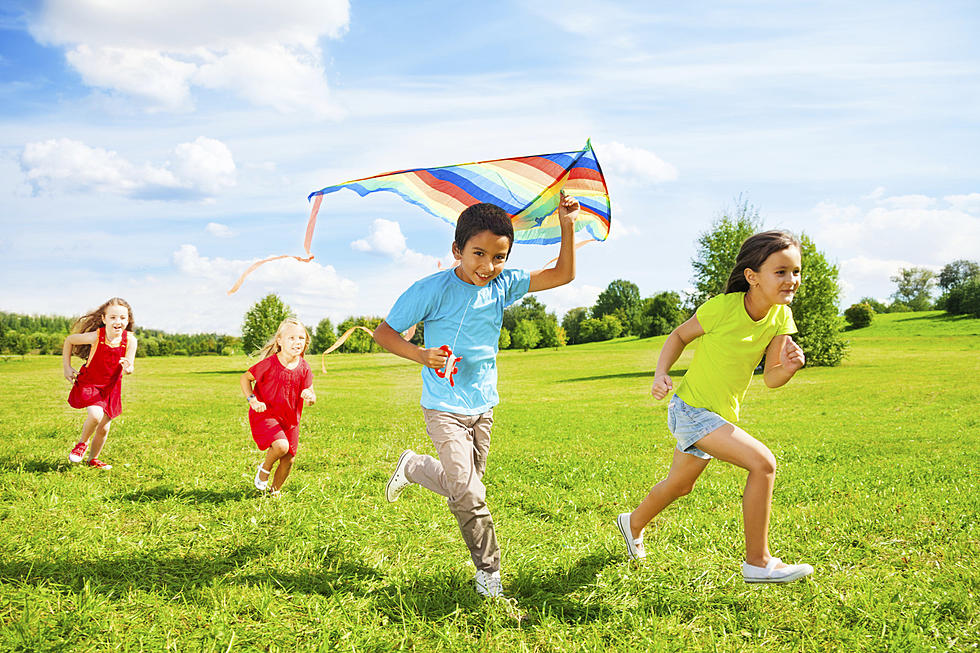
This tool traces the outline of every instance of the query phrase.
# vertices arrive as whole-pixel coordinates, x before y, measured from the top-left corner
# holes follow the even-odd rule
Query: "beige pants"
[[[428,409],[423,409],[427,432],[435,447],[439,459],[426,455],[416,455],[406,463],[405,472],[408,479],[446,498],[449,509],[457,519],[461,533],[477,569],[493,572],[500,569],[500,551],[496,540],[493,521],[486,503],[486,488],[482,481],[486,467],[492,423],[492,410],[480,415],[469,416]]]

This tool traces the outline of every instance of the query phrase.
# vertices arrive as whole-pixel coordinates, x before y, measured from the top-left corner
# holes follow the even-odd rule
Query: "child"
[[[263,359],[248,369],[240,378],[240,384],[249,406],[249,420],[253,438],[261,450],[268,450],[264,461],[258,465],[254,485],[260,492],[269,488],[271,496],[278,497],[297,453],[299,426],[304,400],[311,405],[316,401],[311,368],[303,357],[309,343],[309,334],[301,322],[291,317],[281,322],[275,335],[259,352]],[[280,461],[270,488],[269,481],[275,462]]]
[[[655,485],[634,512],[619,514],[616,524],[626,541],[628,555],[634,559],[646,557],[642,541],[642,529],[673,500],[689,493],[712,456],[749,471],[742,500],[746,553],[742,569],[745,583],[783,583],[797,580],[814,572],[809,564],[787,565],[769,554],[768,531],[776,459],[767,447],[737,426],[739,407],[757,365],[765,352],[764,381],[771,389],[784,385],[805,363],[803,351],[789,336],[797,331],[789,305],[800,283],[801,255],[799,240],[785,231],[768,231],[751,236],[742,244],[724,293],[702,303],[694,316],[671,332],[660,353],[651,394],[662,400],[674,386],[669,371],[687,345],[701,337],[691,366],[681,380],[668,407],[668,426],[678,442],[667,478]]]
[[[504,308],[531,292],[545,290],[571,282],[575,275],[574,222],[580,207],[576,199],[562,195],[558,210],[561,229],[561,251],[554,267],[537,271],[503,270],[513,243],[514,231],[510,216],[498,206],[485,203],[473,205],[462,212],[458,220],[452,250],[458,266],[421,279],[400,296],[386,318],[373,333],[376,342],[390,352],[423,365],[421,401],[427,432],[435,447],[439,459],[404,450],[386,487],[386,500],[394,502],[405,487],[414,482],[446,498],[476,567],[475,588],[483,596],[501,596],[500,554],[482,480],[486,468],[494,406],[498,403],[496,357]],[[414,346],[398,335],[423,320],[425,347]]]
[[[81,462],[92,437],[89,466],[108,471],[112,466],[98,459],[105,442],[113,419],[121,413],[121,375],[134,372],[134,361],[138,341],[131,331],[134,322],[131,307],[125,300],[115,297],[76,321],[63,346],[63,370],[65,378],[73,383],[68,399],[69,405],[75,408],[85,408],[87,412],[80,440],[69,452],[69,461],[75,463]],[[72,354],[87,360],[77,372],[71,365]]]

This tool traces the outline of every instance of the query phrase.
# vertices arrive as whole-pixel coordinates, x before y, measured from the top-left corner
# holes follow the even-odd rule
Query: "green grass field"
[[[414,486],[397,503],[386,504],[382,488],[402,448],[431,453],[418,406],[418,368],[391,355],[330,355],[327,374],[315,374],[319,403],[306,411],[296,466],[279,500],[256,496],[250,481],[260,457],[249,435],[237,377],[249,363],[243,358],[138,359],[136,373],[124,382],[124,408],[102,457],[116,467],[107,473],[68,464],[67,453],[78,434],[84,413],[68,408],[58,357],[0,361],[0,649],[26,650],[655,651],[975,650],[980,644],[980,320],[921,313],[878,316],[872,327],[850,332],[851,354],[840,367],[804,369],[786,387],[768,391],[757,377],[749,391],[741,425],[770,446],[778,461],[771,550],[788,561],[809,561],[817,570],[810,579],[786,586],[746,586],[741,579],[740,494],[745,472],[715,461],[691,494],[673,505],[647,529],[647,561],[629,563],[613,519],[633,506],[668,469],[673,441],[665,425],[666,402],[656,402],[647,394],[662,338],[620,341],[500,355],[500,394],[486,484],[503,552],[503,586],[513,602],[483,602],[471,587],[474,570],[444,500]]]

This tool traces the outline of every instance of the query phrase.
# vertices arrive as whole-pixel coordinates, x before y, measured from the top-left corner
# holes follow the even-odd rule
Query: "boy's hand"
[[[659,400],[664,398],[673,388],[672,378],[668,374],[655,376],[654,382],[651,389],[651,393],[655,399]]]
[[[805,357],[802,348],[789,337],[787,337],[779,358],[781,366],[794,373],[805,365]]]
[[[561,195],[558,207],[558,216],[560,222],[569,222],[573,225],[577,217],[580,209],[580,205],[577,199],[571,196],[565,195],[564,191],[561,191]]]
[[[249,399],[249,406],[257,413],[261,413],[265,411],[267,407],[265,403],[255,398]]]
[[[440,348],[421,349],[421,361],[424,366],[436,369],[440,369],[445,366],[448,356],[444,350]]]
[[[126,374],[130,374],[133,372],[134,366],[132,362],[125,358],[120,358],[120,366],[122,367],[122,371]]]
[[[64,376],[69,382],[74,382],[77,376],[77,371],[69,365],[64,368]]]
[[[301,398],[306,401],[310,405],[315,404],[316,400],[316,395],[312,387],[308,387],[301,392]]]

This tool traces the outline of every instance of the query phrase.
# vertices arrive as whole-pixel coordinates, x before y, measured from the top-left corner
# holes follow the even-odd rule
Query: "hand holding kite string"
[[[445,353],[446,357],[444,365],[434,373],[441,378],[448,378],[451,387],[454,387],[454,382],[453,375],[459,371],[456,365],[456,363],[462,359],[454,355],[453,351],[447,345],[443,345],[438,349]]]

